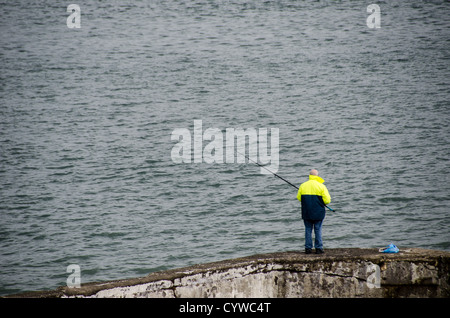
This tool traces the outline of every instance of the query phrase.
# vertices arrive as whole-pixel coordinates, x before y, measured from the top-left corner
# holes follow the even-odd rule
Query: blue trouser
[[[322,226],[323,220],[314,221],[310,220],[305,220],[304,218],[305,232],[305,249],[312,249],[313,247],[312,236],[312,231],[314,228],[315,239],[314,243],[314,247],[317,249],[323,249],[322,236]]]

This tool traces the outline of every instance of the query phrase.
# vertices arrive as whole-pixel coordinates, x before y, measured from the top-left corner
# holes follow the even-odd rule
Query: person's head
[[[312,169],[309,174],[310,175],[319,176],[318,170],[314,169]]]

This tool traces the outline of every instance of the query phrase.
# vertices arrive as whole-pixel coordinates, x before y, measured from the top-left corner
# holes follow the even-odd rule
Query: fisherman
[[[302,213],[302,217],[305,227],[305,254],[311,254],[313,246],[312,235],[312,230],[314,229],[315,238],[314,245],[316,254],[324,254],[322,238],[322,224],[325,217],[325,205],[329,204],[331,200],[330,195],[325,185],[323,184],[324,180],[320,177],[318,172],[316,169],[312,169],[309,174],[309,181],[302,183],[298,191],[297,198],[301,203]]]

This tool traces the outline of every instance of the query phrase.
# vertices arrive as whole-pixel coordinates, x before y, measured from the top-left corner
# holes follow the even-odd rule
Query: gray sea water
[[[450,107],[450,3],[446,1],[307,1],[280,0],[76,1],[81,10],[81,28],[67,28],[68,1],[1,1],[0,7],[0,294],[55,288],[66,284],[68,264],[79,264],[82,283],[142,276],[155,271],[261,253],[304,249],[303,225],[295,189],[274,176],[263,175],[255,164],[173,163],[171,132],[177,128],[193,129],[194,120],[203,120],[203,128],[279,128],[279,175],[297,185],[305,181],[310,168],[318,169],[330,192],[335,213],[328,212],[323,226],[324,249],[340,247],[383,247],[392,242],[400,247],[417,247],[450,250],[450,190],[449,167]],[[371,30],[366,23],[368,5],[373,2],[380,6],[381,28]]]

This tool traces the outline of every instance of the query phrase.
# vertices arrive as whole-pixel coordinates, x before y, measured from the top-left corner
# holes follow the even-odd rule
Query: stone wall
[[[62,287],[52,291],[25,293],[13,297],[151,297],[169,298],[240,297],[270,298],[275,297],[398,297],[450,297],[450,252],[412,248],[401,249],[398,254],[384,254],[375,249],[350,249],[331,249],[320,255],[297,252],[288,252],[265,254],[199,265],[178,269],[152,273],[144,277],[117,281],[82,284],[80,288]]]

